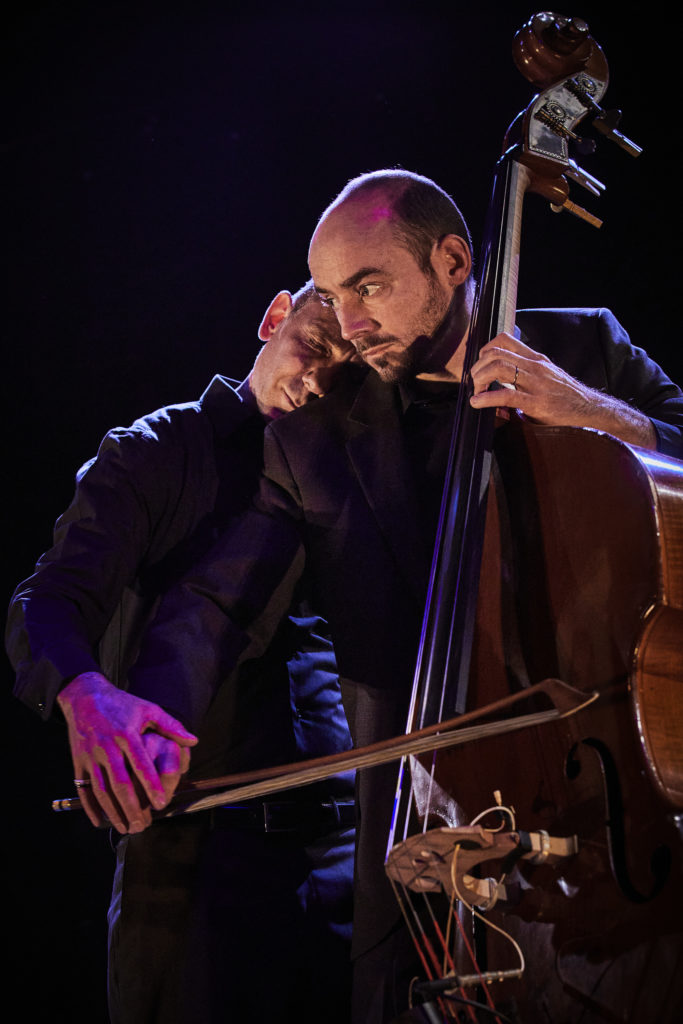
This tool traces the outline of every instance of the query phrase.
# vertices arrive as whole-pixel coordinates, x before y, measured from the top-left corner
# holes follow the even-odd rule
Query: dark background
[[[91,2],[23,3],[6,25],[9,110],[6,127],[8,295],[4,355],[6,398],[5,504],[11,518],[5,531],[6,597],[50,542],[52,523],[71,498],[74,470],[95,452],[103,432],[164,404],[197,398],[214,372],[245,376],[257,348],[256,329],[269,299],[284,286],[296,290],[307,278],[306,249],[317,216],[349,178],[365,170],[398,165],[430,175],[456,196],[479,244],[492,173],[506,126],[534,93],[510,61],[512,35],[538,7],[515,2],[476,4],[421,2],[315,4],[141,3]],[[664,17],[615,21],[606,5],[588,2],[560,12],[584,17],[608,56],[612,84],[603,103],[624,108],[623,131],[645,148],[637,161],[607,142],[581,163],[609,186],[599,201],[576,187],[572,198],[605,218],[599,231],[530,197],[525,220],[519,305],[607,305],[675,379],[683,380],[677,305],[680,288],[676,252],[680,235],[676,67],[670,66]],[[25,1019],[97,1023],[104,1020],[105,918],[112,859],[106,834],[94,832],[78,815],[52,815],[50,800],[71,793],[71,773],[60,724],[43,724],[9,695],[12,678],[6,663],[5,712],[9,908],[5,920],[13,954],[7,996],[19,994]]]

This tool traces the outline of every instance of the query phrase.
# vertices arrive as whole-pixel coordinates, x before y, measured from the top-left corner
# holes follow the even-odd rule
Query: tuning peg
[[[550,203],[553,212],[559,213],[566,210],[595,227],[598,228],[602,226],[603,221],[596,217],[588,211],[574,203],[567,198],[562,204],[558,204]]]
[[[617,130],[617,127],[620,122],[622,114],[620,110],[605,111],[601,110],[592,122],[594,127],[600,132],[613,141],[628,153],[633,156],[639,156],[642,152],[642,148],[630,140]]]
[[[593,124],[596,129],[616,143],[632,156],[639,156],[643,150],[617,130],[622,116],[621,110],[606,111],[597,104],[593,97],[596,91],[594,81],[584,73],[568,80],[566,86],[593,115]]]
[[[599,196],[606,186],[600,181],[592,175],[579,167],[573,159],[569,159],[567,168],[564,170],[565,175],[571,178],[594,195]]]

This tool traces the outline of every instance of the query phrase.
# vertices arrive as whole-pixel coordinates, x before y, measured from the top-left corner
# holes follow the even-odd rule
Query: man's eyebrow
[[[383,272],[380,267],[371,266],[367,266],[361,268],[349,277],[340,283],[339,288],[344,289],[352,288],[360,282],[366,276],[378,274]],[[331,290],[324,287],[314,286],[317,293],[322,296],[326,295]]]
[[[351,288],[358,283],[365,277],[369,275],[374,275],[382,272],[380,268],[373,266],[369,266],[361,268],[341,283],[340,288]]]

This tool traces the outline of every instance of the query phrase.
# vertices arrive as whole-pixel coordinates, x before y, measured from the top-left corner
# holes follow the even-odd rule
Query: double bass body
[[[464,824],[493,803],[493,791],[501,791],[503,803],[514,807],[520,829],[578,838],[578,853],[552,866],[519,862],[516,868],[517,896],[495,907],[488,915],[521,943],[527,967],[520,981],[504,981],[490,993],[528,1024],[615,1021],[649,1024],[678,1021],[683,1007],[683,737],[683,465],[630,447],[595,431],[534,426],[514,420],[496,430],[468,700],[469,707],[481,706],[545,678],[557,678],[599,698],[590,707],[562,721],[437,754],[435,776],[438,787],[452,794]],[[503,940],[488,936],[487,968],[509,967],[510,951]]]

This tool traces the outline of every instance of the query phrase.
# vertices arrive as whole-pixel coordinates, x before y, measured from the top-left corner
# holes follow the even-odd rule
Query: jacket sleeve
[[[601,309],[599,313],[599,336],[608,376],[608,388],[610,393],[642,411],[651,419],[657,435],[657,448],[661,453],[683,460],[683,394],[678,386],[672,382],[659,365],[652,360],[644,350],[633,345],[624,329],[609,310]]]
[[[97,647],[126,587],[132,586],[149,549],[153,527],[164,501],[163,489],[172,483],[167,458],[161,473],[154,439],[142,429],[117,429],[105,436],[97,456],[78,471],[73,502],[56,523],[53,546],[39,560],[32,575],[18,586],[11,601],[6,637],[8,654],[17,672],[15,694],[26,704],[48,719],[57,694],[66,681],[83,672],[100,670]]]
[[[676,458],[683,459],[683,392],[643,349],[633,345],[627,332],[610,311],[604,308],[578,308],[574,309],[554,309],[520,310],[517,318],[523,339],[573,376],[595,390],[603,391],[644,412],[651,420],[656,431],[658,451]]]
[[[162,600],[156,616],[145,636],[138,659],[129,675],[129,692],[161,704],[190,729],[198,730],[218,690],[243,660],[262,656],[291,606],[306,563],[299,525],[301,517],[296,489],[276,442],[266,430],[265,470],[256,504],[234,522],[210,551]]]

